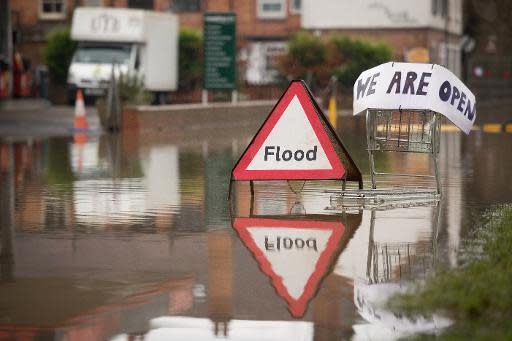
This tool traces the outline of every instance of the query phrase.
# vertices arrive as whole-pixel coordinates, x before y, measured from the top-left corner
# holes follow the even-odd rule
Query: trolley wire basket
[[[440,184],[438,164],[440,133],[440,125],[441,121],[440,114],[429,110],[399,110],[367,110],[366,115],[367,143],[370,165],[370,172],[372,184],[372,188],[376,190],[376,176],[382,175],[403,176],[435,179],[438,195],[440,192]],[[434,163],[434,175],[426,174],[413,174],[377,172],[375,165],[375,152],[401,152],[424,153],[432,155]]]
[[[427,274],[436,267],[439,229],[441,213],[441,207],[438,201],[432,212],[432,236],[431,240],[425,239],[413,241],[396,241],[376,242],[374,238],[377,210],[371,210],[370,229],[368,247],[367,270],[367,278],[370,284],[381,283],[421,278],[425,278]]]

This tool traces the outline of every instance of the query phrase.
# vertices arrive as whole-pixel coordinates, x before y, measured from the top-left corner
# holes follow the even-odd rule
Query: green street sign
[[[234,13],[230,12],[210,12],[204,14],[204,62],[203,85],[203,89],[236,89],[236,17]]]

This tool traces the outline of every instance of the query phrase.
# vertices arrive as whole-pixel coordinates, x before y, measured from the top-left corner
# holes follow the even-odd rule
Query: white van
[[[68,87],[68,99],[74,101],[76,89],[82,89],[86,97],[97,97],[105,94],[109,83],[113,63],[118,65],[117,72],[139,77],[143,82],[145,89],[155,92],[167,92],[177,89],[178,77],[178,20],[176,16],[170,13],[166,13],[122,8],[87,7],[75,9],[73,17],[71,32],[71,38],[79,43],[69,68],[67,81]]]

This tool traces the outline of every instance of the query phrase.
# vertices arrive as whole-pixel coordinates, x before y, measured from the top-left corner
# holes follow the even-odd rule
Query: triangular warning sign
[[[232,225],[237,231],[242,241],[251,252],[259,264],[262,271],[269,276],[276,291],[288,304],[289,310],[294,317],[300,317],[304,315],[308,303],[317,291],[321,281],[327,273],[335,255],[340,247],[340,241],[344,232],[344,225],[338,221],[330,221],[287,220],[260,218],[235,218]]]
[[[232,176],[234,180],[265,180],[306,179],[340,179],[347,178],[347,170],[341,159],[348,161],[351,175],[356,170],[360,178],[352,176],[347,179],[360,181],[361,176],[359,171],[321,112],[303,81],[293,81],[278,102],[233,169]]]

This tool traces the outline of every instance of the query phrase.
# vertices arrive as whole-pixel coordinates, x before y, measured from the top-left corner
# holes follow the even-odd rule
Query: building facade
[[[275,72],[273,68],[276,56],[285,53],[287,37],[300,29],[301,0],[248,0],[244,1],[224,0],[29,0],[7,0],[2,2],[10,21],[2,20],[2,57],[7,64],[11,63],[12,52],[19,53],[32,68],[43,63],[42,58],[42,51],[49,32],[56,28],[70,25],[74,8],[81,6],[95,6],[132,8],[161,11],[170,11],[178,15],[181,28],[188,28],[202,31],[203,13],[207,11],[235,12],[237,16],[237,46],[241,63],[240,78],[255,84],[271,83]]]
[[[397,0],[388,0],[384,1],[370,0],[351,1],[345,0],[304,0],[301,21],[302,28],[314,32],[319,35],[327,35],[333,32],[338,32],[356,38],[366,38],[382,41],[390,45],[394,53],[394,59],[398,61],[418,61],[435,63],[444,65],[457,75],[461,75],[461,42],[463,30],[463,0],[421,0],[417,1]],[[423,49],[424,53],[417,53]]]
[[[278,57],[286,53],[286,43],[291,34],[303,29],[325,37],[334,32],[357,38],[367,38],[386,42],[393,48],[395,60],[432,62],[445,65],[457,75],[461,75],[461,42],[463,26],[462,0],[422,0],[418,1],[396,0],[379,1],[373,0],[350,1],[345,0],[138,0],[7,0],[2,2],[10,12],[2,27],[2,59],[9,64],[11,52],[19,52],[32,68],[43,63],[41,52],[48,34],[53,28],[70,25],[74,8],[81,6],[97,6],[131,8],[173,12],[178,15],[181,27],[202,31],[203,13],[207,11],[235,12],[237,19],[238,78],[250,85],[266,85],[274,83],[277,75],[276,65]]]

